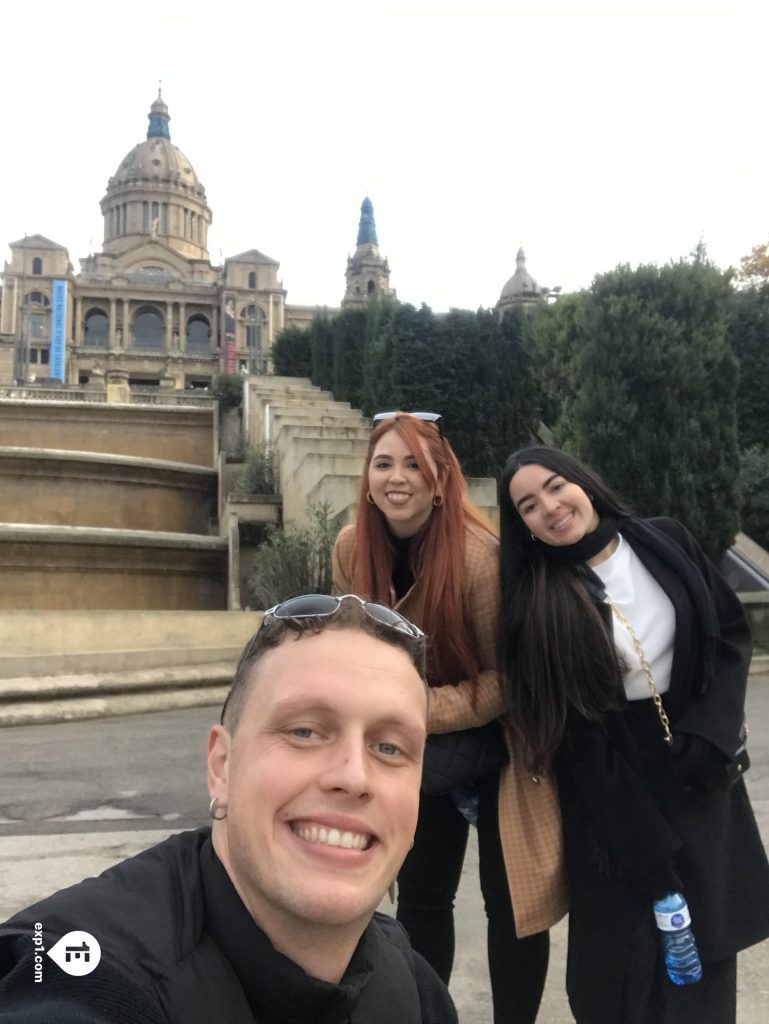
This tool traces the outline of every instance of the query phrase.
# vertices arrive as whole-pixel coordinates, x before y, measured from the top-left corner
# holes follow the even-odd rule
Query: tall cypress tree
[[[663,267],[643,266],[634,271],[625,265],[594,280],[582,324],[585,331],[574,348],[574,395],[566,422],[559,425],[559,434],[567,433],[576,451],[597,468],[642,515],[671,514],[686,524],[715,559],[732,541],[738,527],[738,456],[736,426],[736,393],[737,363],[726,337],[731,295],[729,277],[710,263],[700,249],[690,259]]]
[[[737,408],[739,443],[741,448],[745,449],[752,445],[769,445],[769,282],[736,293],[733,300],[733,310],[729,331],[729,339],[739,361],[739,378],[737,392]]]

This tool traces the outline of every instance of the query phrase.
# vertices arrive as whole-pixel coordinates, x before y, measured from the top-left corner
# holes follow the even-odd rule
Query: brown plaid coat
[[[499,794],[499,826],[517,933],[520,938],[548,929],[565,915],[567,908],[560,809],[553,776],[533,777],[523,768],[512,749],[510,763],[501,771]],[[463,589],[468,617],[474,633],[482,669],[477,678],[453,685],[441,685],[440,679],[430,678],[428,725],[429,732],[444,732],[484,724],[502,714],[503,708],[496,668],[496,647],[499,605],[498,568],[498,540],[474,524],[466,525]],[[336,593],[353,591],[355,544],[355,525],[349,525],[340,532],[333,551],[333,580]],[[418,581],[399,602],[392,591],[390,603],[405,616],[422,625],[413,614]]]

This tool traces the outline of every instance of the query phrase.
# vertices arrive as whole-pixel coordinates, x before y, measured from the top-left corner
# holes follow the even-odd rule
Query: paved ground
[[[215,715],[210,708],[87,722],[0,730],[0,745],[3,755],[0,770],[0,920],[53,890],[97,872],[181,829],[198,825],[207,819],[204,763],[207,728]],[[491,1014],[485,954],[484,921],[477,880],[477,851],[474,844],[469,849],[457,904],[458,953],[452,985],[462,1024],[491,1024]],[[750,746],[753,763],[748,784],[765,841],[769,846],[769,676],[751,679],[749,699]],[[765,1024],[769,1019],[769,941],[744,953],[740,960],[738,1024]],[[538,1024],[573,1024],[564,995],[565,924],[554,930],[550,973]]]

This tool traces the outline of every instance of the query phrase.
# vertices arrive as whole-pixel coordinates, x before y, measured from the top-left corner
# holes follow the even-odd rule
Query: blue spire
[[[147,138],[164,138],[170,140],[170,133],[169,126],[170,116],[168,113],[168,107],[162,99],[161,87],[159,87],[157,99],[153,102],[150,112],[148,116],[149,122],[147,133]]]
[[[378,245],[376,229],[373,210],[373,205],[369,197],[365,197],[361,206],[361,213],[357,238],[357,245],[370,243]]]

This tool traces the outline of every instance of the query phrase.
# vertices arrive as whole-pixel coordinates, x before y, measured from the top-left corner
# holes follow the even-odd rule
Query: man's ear
[[[224,726],[217,724],[211,728],[208,739],[207,780],[209,796],[216,799],[219,808],[226,808],[228,795],[228,783],[231,746],[231,737],[229,732]]]

